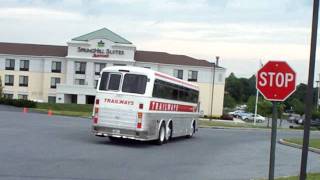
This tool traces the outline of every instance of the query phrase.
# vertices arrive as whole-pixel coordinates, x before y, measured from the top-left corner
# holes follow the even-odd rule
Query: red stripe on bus
[[[184,105],[177,104],[167,103],[152,101],[150,103],[149,110],[154,111],[167,111],[184,112],[196,112],[196,106]]]
[[[179,83],[183,83],[181,84],[192,86],[193,88],[197,88],[198,87],[194,85],[183,81],[178,80],[169,76],[164,75],[156,72],[155,75],[166,79],[174,81]]]

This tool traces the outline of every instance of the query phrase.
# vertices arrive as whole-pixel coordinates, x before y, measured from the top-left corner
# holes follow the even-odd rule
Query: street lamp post
[[[217,62],[213,63],[213,70],[212,81],[211,96],[211,101],[210,116],[210,120],[212,120],[211,116],[212,117],[213,101],[214,91],[215,75],[215,71],[216,67],[218,64],[218,62],[220,58],[219,56],[216,56],[216,61]]]

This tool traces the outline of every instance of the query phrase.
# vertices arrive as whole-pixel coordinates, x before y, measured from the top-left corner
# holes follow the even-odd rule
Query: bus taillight
[[[138,129],[142,128],[142,119],[143,113],[142,112],[138,112],[138,117],[137,128],[140,128]]]
[[[96,124],[98,123],[98,117],[95,115],[93,118],[93,123]]]
[[[94,112],[93,119],[93,123],[96,124],[98,123],[98,119],[99,107],[99,99],[96,99],[95,102]]]
[[[139,104],[139,109],[143,109],[143,104],[141,104],[143,103]]]

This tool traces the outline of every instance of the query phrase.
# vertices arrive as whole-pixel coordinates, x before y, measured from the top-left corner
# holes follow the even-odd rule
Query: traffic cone
[[[52,110],[50,108],[48,111],[48,116],[52,116],[53,114]]]
[[[27,113],[28,112],[28,108],[24,107],[23,108],[23,113]]]

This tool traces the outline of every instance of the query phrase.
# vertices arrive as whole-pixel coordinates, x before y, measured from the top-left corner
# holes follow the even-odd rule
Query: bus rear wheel
[[[156,141],[156,144],[159,145],[161,145],[165,143],[166,139],[166,132],[165,125],[163,124],[160,126],[158,138]]]
[[[108,137],[111,142],[116,142],[120,140],[120,138],[110,136]]]
[[[193,120],[193,123],[191,125],[191,132],[185,137],[189,138],[192,138],[195,132],[195,123]]]
[[[168,141],[172,139],[173,129],[172,122],[169,122],[169,123],[166,129],[166,140]]]

